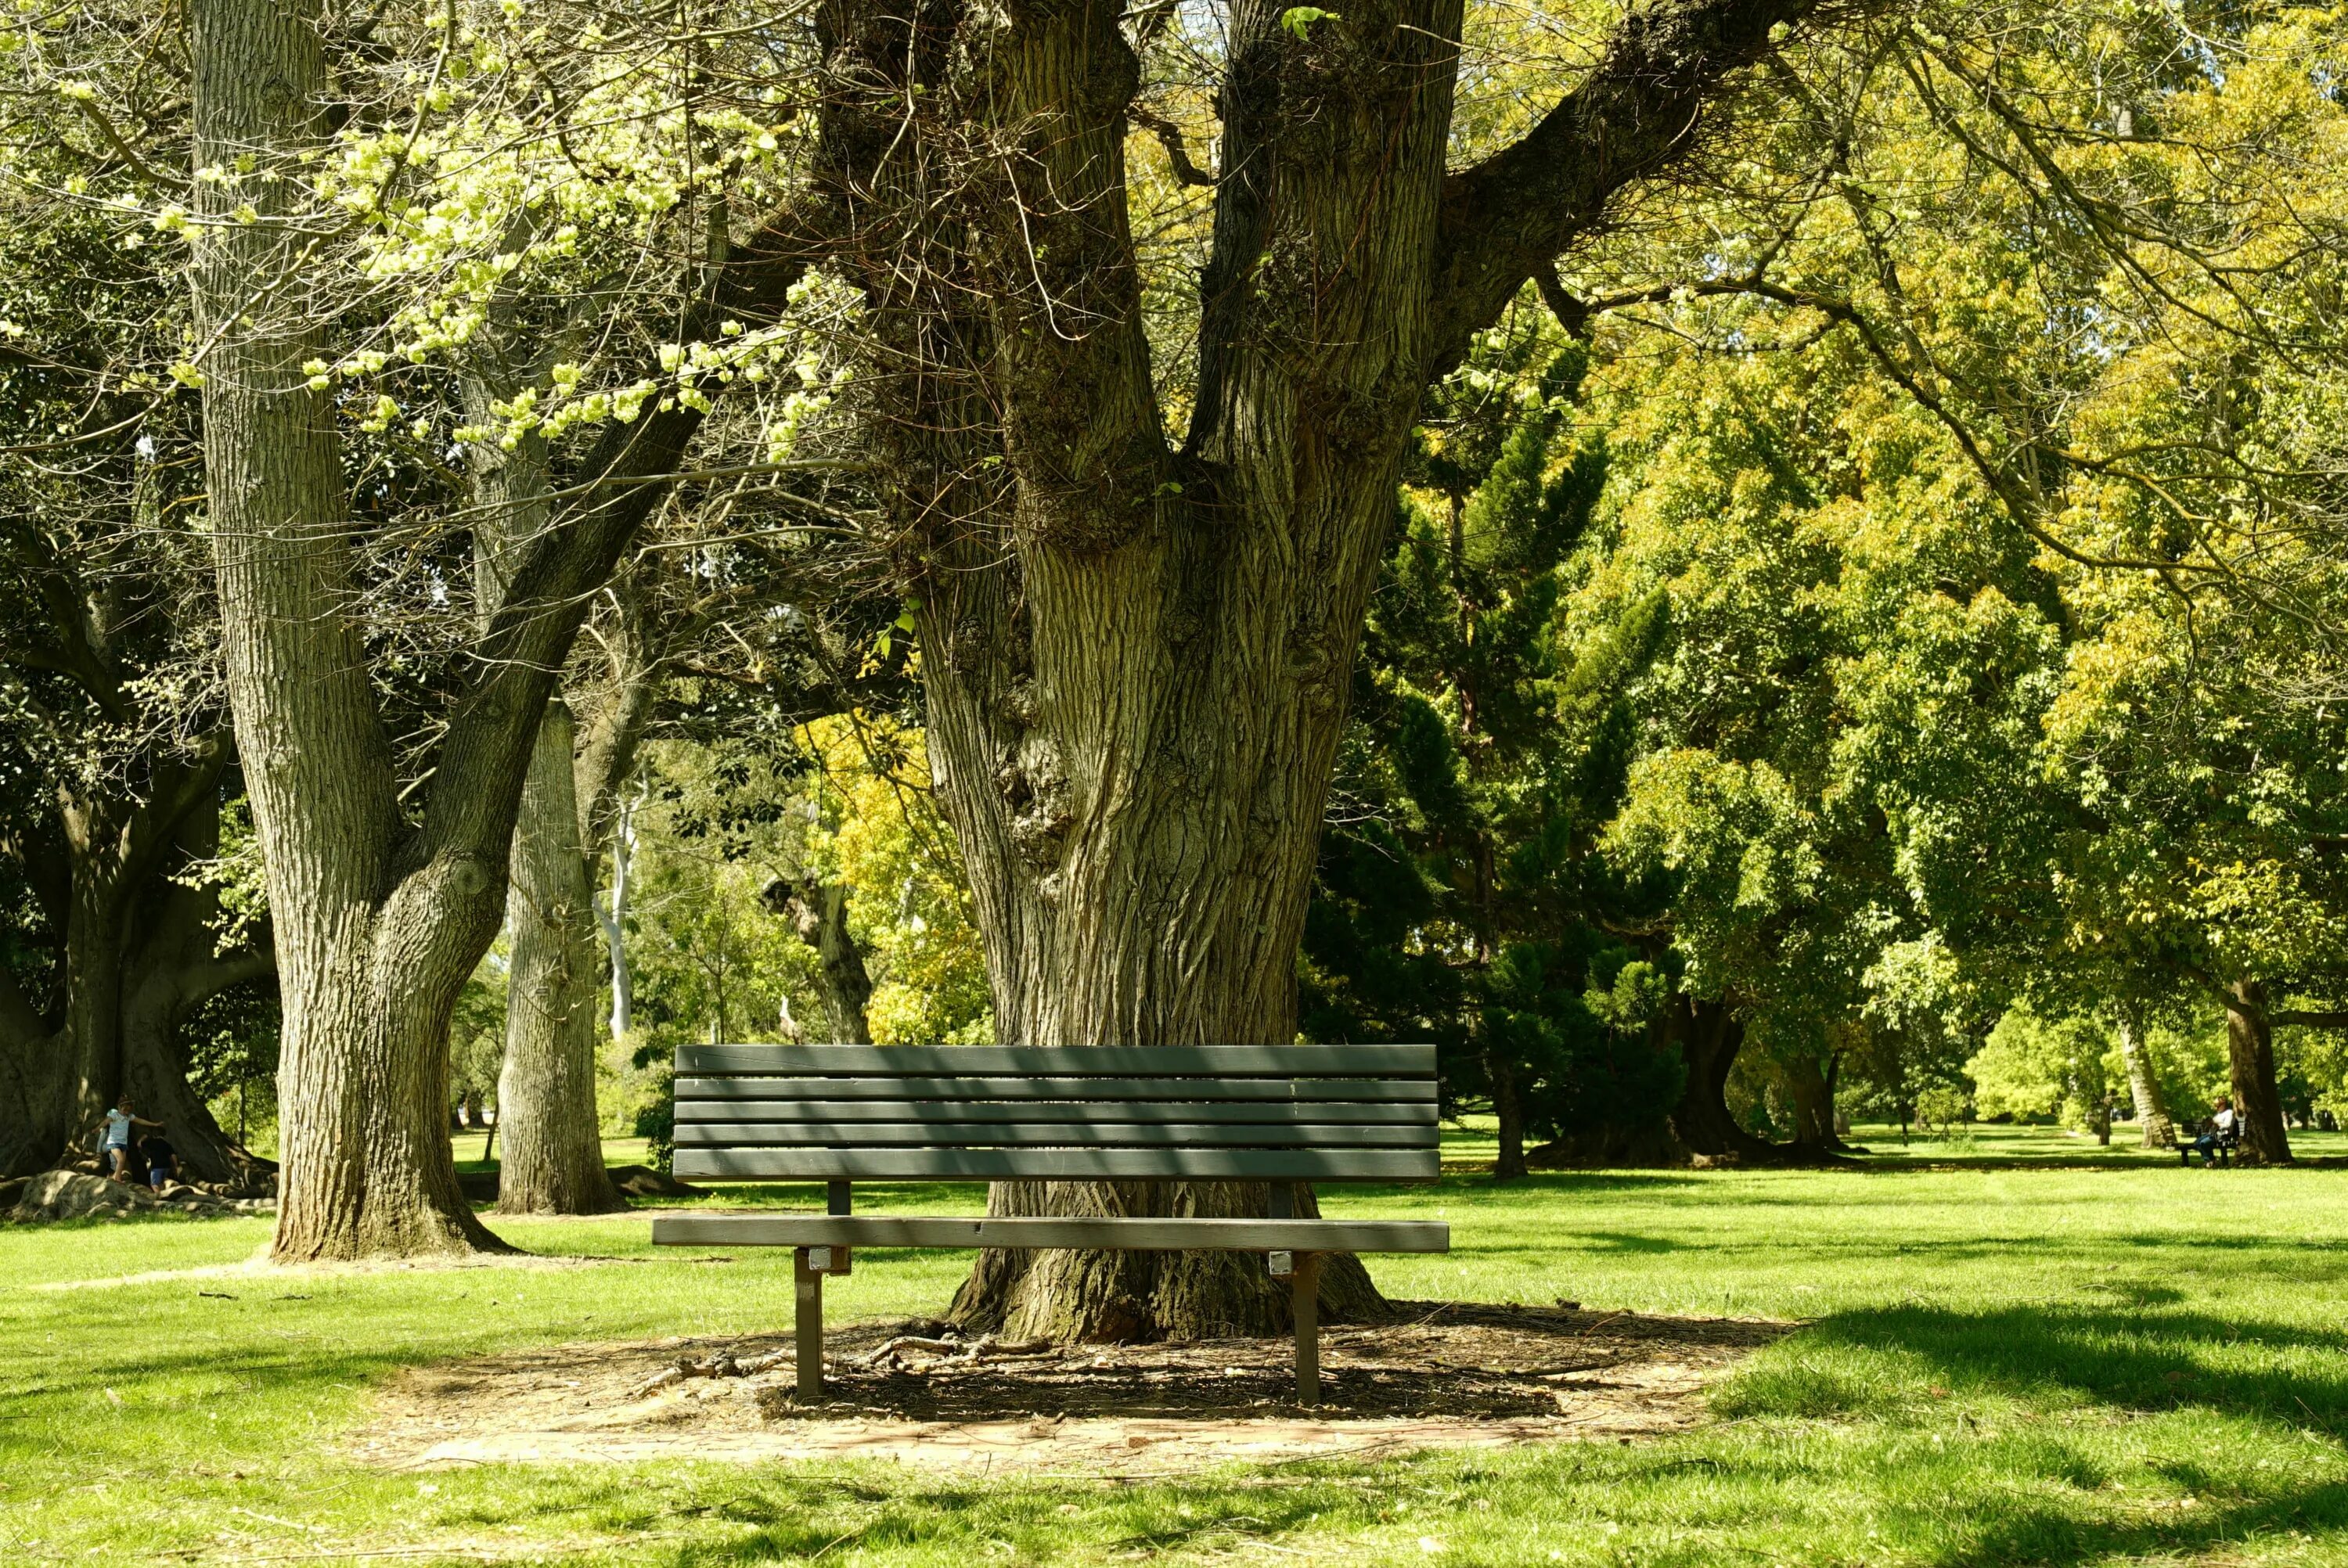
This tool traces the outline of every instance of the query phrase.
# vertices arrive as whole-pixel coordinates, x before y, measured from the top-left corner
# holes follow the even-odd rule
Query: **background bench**
[[[676,1062],[674,1172],[681,1179],[825,1181],[828,1214],[662,1216],[654,1222],[654,1243],[794,1247],[798,1391],[810,1400],[821,1393],[821,1282],[827,1273],[847,1274],[854,1246],[1232,1250],[1266,1253],[1272,1275],[1291,1281],[1300,1399],[1318,1400],[1317,1280],[1324,1253],[1448,1251],[1448,1226],[1439,1222],[1328,1220],[1298,1216],[1294,1188],[1300,1183],[1433,1181],[1439,1172],[1437,1090],[1432,1045],[1147,1047],[930,1047],[718,1045],[681,1047]],[[1112,1217],[909,1217],[852,1214],[854,1181],[1056,1180],[1269,1182],[1272,1214],[1264,1220]]]

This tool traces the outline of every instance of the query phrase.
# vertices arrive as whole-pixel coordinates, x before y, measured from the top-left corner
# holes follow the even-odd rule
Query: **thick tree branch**
[[[1199,187],[1212,187],[1216,182],[1215,176],[1200,168],[1190,156],[1179,128],[1172,122],[1138,105],[1128,106],[1128,116],[1136,124],[1150,131],[1165,150],[1173,173],[1179,183]]]
[[[543,710],[586,610],[633,537],[664,495],[705,416],[680,402],[630,425],[609,427],[583,464],[584,492],[520,556],[506,594],[478,648],[477,678],[451,716],[418,838],[408,847],[410,866],[449,854],[502,868],[505,864],[512,814]],[[791,214],[783,214],[762,230],[738,256],[715,268],[713,282],[679,326],[680,342],[707,336],[726,318],[759,323],[778,315],[813,253]]]
[[[1438,375],[1459,361],[1471,333],[1491,323],[1517,292],[1604,216],[1613,197],[1628,184],[1657,172],[1687,151],[1704,108],[1722,92],[1726,76],[1763,56],[1778,25],[1800,21],[1821,8],[1819,0],[1684,0],[1631,12],[1621,24],[1597,68],[1519,140],[1447,181],[1437,245],[1430,372]],[[1871,9],[1884,0],[1853,0],[1841,9]]]

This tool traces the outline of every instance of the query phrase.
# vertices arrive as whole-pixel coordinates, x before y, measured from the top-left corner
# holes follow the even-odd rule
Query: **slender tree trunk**
[[[498,1089],[498,1121],[505,1134],[497,1208],[499,1213],[594,1214],[625,1207],[604,1170],[595,1091],[599,962],[592,864],[584,843],[578,787],[577,725],[568,702],[557,696],[547,702],[536,736],[510,840],[506,924],[510,944],[506,1036]],[[478,440],[469,448],[474,478],[477,610],[485,630],[505,600],[518,564],[552,522],[546,444],[534,430],[508,440]],[[500,356],[508,343],[485,343],[463,386],[469,420],[493,426],[495,403],[516,395],[526,376]],[[503,313],[493,311],[493,337],[512,336]]]
[[[2142,1144],[2147,1149],[2173,1149],[2177,1143],[2175,1127],[2143,1033],[2141,1016],[2131,1007],[2121,1010],[2118,1021],[2118,1039]]]
[[[1497,1119],[1497,1152],[1494,1171],[1495,1180],[1513,1180],[1528,1174],[1525,1147],[1524,1118],[1515,1064],[1498,1049],[1488,1052],[1485,1064],[1491,1081],[1493,1102]]]
[[[2229,1026],[2229,1053],[2234,1102],[2242,1122],[2241,1159],[2250,1163],[2285,1164],[2292,1161],[2277,1081],[2266,987],[2260,981],[2246,979],[2234,981],[2224,993]]]
[[[508,923],[511,945],[506,1044],[498,1091],[499,1122],[506,1131],[497,1206],[499,1213],[592,1214],[624,1208],[606,1172],[602,1154],[595,1073],[599,966],[592,883],[581,848],[573,771],[573,722],[565,702],[549,702],[520,807],[511,856]]]
[[[598,907],[598,917],[606,946],[610,994],[609,1030],[614,1041],[627,1037],[633,1027],[633,980],[625,942],[625,921],[630,892],[634,843],[633,825],[633,802],[630,800],[620,807],[611,842],[611,884],[606,900]]]

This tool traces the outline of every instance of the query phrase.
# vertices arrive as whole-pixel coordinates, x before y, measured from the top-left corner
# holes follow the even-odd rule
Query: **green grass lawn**
[[[381,1473],[338,1457],[368,1414],[371,1384],[401,1366],[530,1344],[780,1328],[788,1320],[788,1255],[750,1251],[721,1266],[650,1249],[644,1218],[492,1223],[524,1249],[608,1259],[576,1268],[125,1279],[243,1260],[266,1242],[264,1221],[167,1221],[0,1229],[0,1562],[438,1563],[975,1564],[1152,1560],[1457,1564],[2348,1563],[2348,1341],[2342,1337],[2347,1172],[2188,1172],[2033,1131],[1976,1167],[1929,1149],[1831,1171],[1579,1173],[1332,1194],[1329,1212],[1448,1218],[1457,1252],[1372,1263],[1390,1296],[1549,1302],[1666,1313],[1770,1315],[1806,1322],[1715,1390],[1709,1425],[1663,1440],[1437,1455],[1373,1466],[1319,1461],[1135,1486],[860,1465],[742,1467],[698,1463]],[[961,1272],[960,1256],[871,1251],[829,1293],[835,1319],[937,1310]],[[976,1208],[979,1189],[872,1189],[871,1208]],[[2029,1133],[2061,1164],[2031,1166]]]

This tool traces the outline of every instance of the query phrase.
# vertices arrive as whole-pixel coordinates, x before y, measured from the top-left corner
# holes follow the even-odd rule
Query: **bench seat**
[[[855,1248],[973,1248],[1259,1252],[1291,1291],[1300,1400],[1318,1400],[1318,1277],[1325,1254],[1447,1252],[1449,1228],[1443,1222],[1334,1220],[1300,1215],[1302,1184],[1319,1182],[1432,1182],[1439,1173],[1439,1101],[1431,1045],[1361,1046],[1009,1047],[708,1045],[679,1049],[675,1081],[674,1173],[694,1179],[823,1182],[828,1214],[668,1214],[654,1220],[653,1241],[666,1245],[791,1247],[795,1254],[798,1386],[802,1399],[821,1396],[822,1277],[850,1273]],[[1050,1216],[932,1217],[852,1214],[855,1181],[978,1181],[1244,1182],[1269,1188],[1267,1217]]]
[[[658,1245],[873,1247],[930,1249],[985,1248],[1083,1248],[1101,1250],[1441,1253],[1449,1251],[1449,1226],[1442,1222],[1290,1219],[1027,1217],[918,1217],[886,1215],[686,1215],[656,1217],[653,1238]]]

